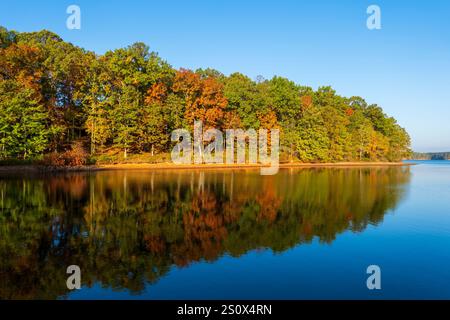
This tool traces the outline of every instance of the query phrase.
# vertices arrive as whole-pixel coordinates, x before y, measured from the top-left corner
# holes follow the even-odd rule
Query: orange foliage
[[[185,235],[184,238],[184,243],[175,245],[173,249],[174,253],[174,260],[177,265],[182,266],[186,266],[192,261],[197,261],[203,258],[210,260],[216,259],[221,253],[223,249],[222,244],[223,240],[227,238],[226,220],[221,212],[219,204],[214,193],[203,192],[193,199],[191,205],[191,210],[183,214],[183,223]]]
[[[264,190],[257,196],[256,200],[260,206],[260,210],[257,219],[260,220],[267,220],[270,222],[275,222],[278,212],[278,210],[282,202],[282,199],[276,195],[275,190],[271,187],[273,183],[270,178],[270,180],[266,180],[264,184],[260,190]]]
[[[348,108],[346,111],[346,115],[348,116],[352,116],[354,114],[354,110],[352,108]]]
[[[78,175],[64,176],[59,176],[59,175],[49,180],[47,185],[48,189],[52,191],[52,195],[68,194],[75,199],[81,199],[85,194],[87,186],[87,177]]]
[[[86,165],[89,154],[84,148],[82,143],[77,141],[72,145],[71,149],[66,151],[62,153],[52,153],[45,156],[43,161],[44,165],[58,167],[68,166],[71,167],[77,166],[81,166]]]
[[[242,127],[242,123],[240,117],[236,111],[227,111],[224,116],[223,123],[224,129],[229,129],[240,128]]]
[[[0,74],[0,80],[4,80],[13,79],[17,81],[25,87],[33,89],[37,95],[40,87],[40,82],[43,74],[40,68],[42,64],[44,57],[40,49],[24,44],[14,44],[4,49],[0,49],[0,68],[2,71]],[[38,95],[36,98],[40,98]]]
[[[164,100],[167,95],[167,90],[168,92],[166,85],[162,83],[156,83],[151,86],[147,92],[147,95],[145,99],[145,103],[148,104],[156,103],[160,103]]]
[[[259,114],[260,126],[263,129],[268,129],[266,130],[275,129],[279,129],[280,127],[278,123],[277,117],[275,112],[271,110],[268,112]]]
[[[275,112],[272,109],[268,112],[263,114],[259,114],[258,119],[259,117],[260,124],[260,128],[268,130],[268,134],[267,139],[269,146],[271,143],[271,134],[270,134],[272,129],[279,129],[281,134],[281,127],[278,123],[277,117]]]
[[[206,129],[213,127],[216,128],[220,128],[224,115],[224,110],[228,103],[223,93],[223,85],[214,78],[210,77],[203,79],[197,74],[189,70],[182,69],[176,73],[173,87],[174,93],[183,93],[186,103],[186,107],[185,116],[188,122],[193,125],[195,120],[202,121],[205,128]]]
[[[311,106],[312,104],[312,97],[310,95],[306,95],[301,97],[301,103],[302,107],[306,109],[307,108]]]

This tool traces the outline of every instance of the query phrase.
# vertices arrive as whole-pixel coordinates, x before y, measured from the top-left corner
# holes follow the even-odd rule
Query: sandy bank
[[[205,169],[209,170],[214,169],[255,169],[263,167],[259,164],[206,164],[198,165],[194,164],[188,165],[178,165],[171,163],[149,164],[151,163],[128,163],[126,164],[111,164],[76,167],[51,168],[49,167],[30,165],[8,166],[0,166],[0,173],[16,173],[39,172],[71,172],[90,171],[113,170],[201,170]],[[305,168],[336,167],[342,168],[361,167],[377,167],[400,166],[408,166],[412,165],[411,163],[395,162],[340,162],[338,163],[283,163],[279,165],[279,169],[288,168]]]

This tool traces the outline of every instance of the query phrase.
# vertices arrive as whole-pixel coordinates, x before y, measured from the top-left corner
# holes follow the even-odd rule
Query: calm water
[[[282,169],[277,176],[260,176],[258,171],[174,171],[170,172],[118,171],[48,176],[4,176],[0,178],[0,299],[105,299],[201,299],[232,298],[238,299],[359,298],[450,298],[450,161],[423,161],[413,167],[358,169]],[[66,288],[66,267],[73,264],[81,266],[82,290],[70,291]],[[369,291],[366,286],[366,267],[373,264],[381,267],[382,291]]]

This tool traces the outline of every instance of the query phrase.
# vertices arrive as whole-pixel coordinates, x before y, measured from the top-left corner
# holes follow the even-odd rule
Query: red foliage
[[[71,150],[68,150],[62,153],[53,153],[49,154],[44,157],[44,165],[50,166],[61,167],[67,166],[70,167],[82,166],[86,164],[89,155],[83,146],[82,142],[77,141],[72,144]]]
[[[186,108],[185,117],[192,126],[195,120],[202,121],[204,125],[205,129],[212,127],[219,128],[222,123],[224,115],[224,110],[227,106],[228,102],[223,93],[223,85],[213,77],[202,79],[200,75],[189,70],[182,69],[176,73],[173,88],[174,92],[183,94],[186,102]]]
[[[354,114],[354,110],[352,108],[348,108],[346,111],[347,116],[352,116]]]

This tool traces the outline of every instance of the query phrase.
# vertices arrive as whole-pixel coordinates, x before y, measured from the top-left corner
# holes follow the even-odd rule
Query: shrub
[[[89,159],[89,154],[85,149],[81,141],[77,141],[72,144],[71,149],[66,151],[62,153],[52,153],[45,156],[43,161],[44,165],[60,167],[65,166],[73,167],[76,166],[82,166],[87,164]]]
[[[72,144],[72,147],[70,151],[66,151],[65,154],[66,165],[69,166],[81,166],[86,164],[88,160],[89,155],[86,151],[84,147],[82,142],[78,141],[77,141]]]

